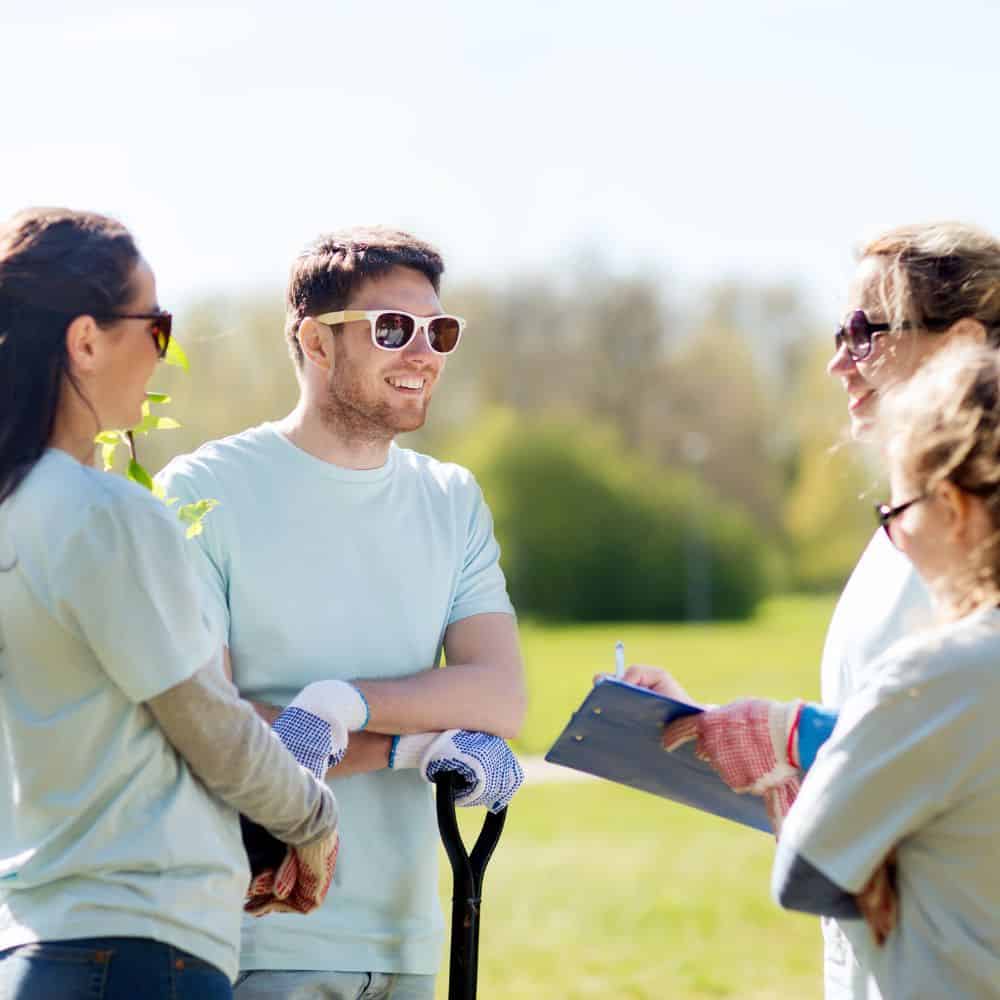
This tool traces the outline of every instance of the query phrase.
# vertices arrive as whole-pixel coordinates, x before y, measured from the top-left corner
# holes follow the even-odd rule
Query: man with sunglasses
[[[200,538],[200,568],[213,597],[208,612],[227,638],[234,681],[269,719],[293,700],[306,714],[352,730],[346,756],[329,776],[341,810],[341,854],[327,904],[307,918],[275,917],[245,923],[237,998],[300,996],[432,1000],[444,926],[437,895],[437,832],[430,779],[443,768],[463,775],[466,784],[458,804],[504,807],[520,783],[521,771],[504,741],[519,731],[525,707],[523,667],[490,514],[474,478],[465,470],[396,446],[395,435],[422,427],[449,355],[459,346],[465,321],[443,311],[437,294],[444,263],[435,249],[407,234],[374,227],[333,233],[314,241],[293,263],[288,290],[286,334],[301,393],[291,414],[174,460],[160,476],[169,496],[221,501]],[[449,666],[437,670],[442,649]]]

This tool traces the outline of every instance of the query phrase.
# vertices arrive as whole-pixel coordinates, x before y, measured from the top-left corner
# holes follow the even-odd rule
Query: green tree
[[[711,610],[715,617],[742,617],[750,613],[765,591],[767,555],[747,517],[718,501],[691,476],[659,470],[623,447],[619,434],[612,428],[576,417],[540,418],[519,415],[509,410],[492,411],[476,430],[455,441],[444,453],[474,470],[492,508],[512,596],[520,611],[550,618],[576,620],[679,620],[689,616],[692,559],[702,559],[711,591]],[[698,547],[689,545],[692,531],[699,532]]]
[[[805,365],[790,412],[800,438],[795,475],[785,503],[785,525],[792,549],[792,582],[796,587],[808,589],[840,589],[874,530],[871,503],[875,501],[880,482],[865,448],[848,439],[844,390],[824,371],[830,348],[816,344],[810,363]]]

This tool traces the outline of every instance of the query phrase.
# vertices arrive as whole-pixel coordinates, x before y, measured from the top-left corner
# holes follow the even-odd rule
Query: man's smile
[[[424,390],[428,380],[423,376],[389,376],[384,380],[391,386],[405,394],[418,394]]]

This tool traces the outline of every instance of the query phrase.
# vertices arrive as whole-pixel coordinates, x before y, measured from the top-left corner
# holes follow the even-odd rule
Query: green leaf
[[[131,429],[133,434],[146,434],[151,430],[155,429],[156,422],[158,418],[146,412],[143,416],[141,421]]]
[[[164,360],[166,364],[179,367],[186,371],[190,370],[187,356],[176,338],[171,338]]]
[[[178,515],[181,521],[188,525],[186,536],[189,540],[201,534],[203,530],[203,520],[209,513],[219,505],[219,501],[212,499],[205,499],[184,505],[178,509]]]
[[[143,418],[141,422],[132,429],[133,434],[146,434],[154,430],[162,430],[175,429],[181,426],[179,422],[173,418],[157,416],[152,414],[146,414]]]
[[[116,450],[119,445],[127,442],[124,432],[117,430],[99,432],[95,437],[95,442],[101,446],[101,457],[104,471],[110,471],[113,466]]]
[[[210,512],[219,505],[219,501],[214,499],[204,499],[192,503],[186,504],[178,508],[178,515],[180,519],[186,523],[194,523],[201,520]]]
[[[154,485],[152,478],[142,465],[134,459],[131,459],[126,473],[127,478],[153,492]]]
[[[156,392],[146,392],[146,398],[148,402],[158,404],[165,404],[171,402],[171,398],[168,394]]]
[[[164,503],[169,507],[173,506],[179,502],[179,498],[175,497],[161,497]]]

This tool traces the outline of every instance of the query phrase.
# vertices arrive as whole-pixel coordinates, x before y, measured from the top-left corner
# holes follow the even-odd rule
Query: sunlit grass
[[[522,622],[521,635],[528,676],[530,700],[527,721],[517,746],[522,753],[545,753],[584,696],[596,671],[613,670],[614,642],[620,638],[625,644],[627,663],[657,664],[671,671],[695,699],[722,702],[746,694],[776,697],[817,697],[819,690],[819,666],[824,632],[833,608],[832,597],[784,596],[764,602],[758,615],[748,622],[704,624],[615,624],[548,626]]]
[[[512,804],[505,833],[487,874],[481,944],[479,996],[484,1000],[627,998],[739,998],[743,1000],[808,1000],[822,996],[820,931],[816,920],[783,912],[768,898],[772,838],[627,788],[595,782],[527,786]],[[625,641],[628,662],[658,663],[671,669],[695,697],[721,702],[741,694],[815,697],[823,635],[833,605],[830,598],[784,597],[767,602],[756,620],[739,624],[546,626],[521,624],[532,705],[519,746],[521,753],[544,753],[584,696],[594,671],[612,668],[614,640]],[[483,814],[462,814],[467,837],[473,839]],[[442,853],[442,900],[450,900],[450,871]],[[437,996],[446,998],[447,963],[445,959]]]
[[[482,927],[479,994],[481,998],[670,998],[678,1000],[709,997],[758,998],[809,998],[821,996],[821,949],[818,922],[781,911],[768,897],[768,883],[774,843],[770,837],[622,787],[599,782],[527,786],[513,802],[504,836],[487,873]],[[473,839],[482,814],[463,818],[467,838]],[[442,857],[442,899],[450,899],[450,872]],[[439,998],[446,997],[444,973],[439,984]]]

